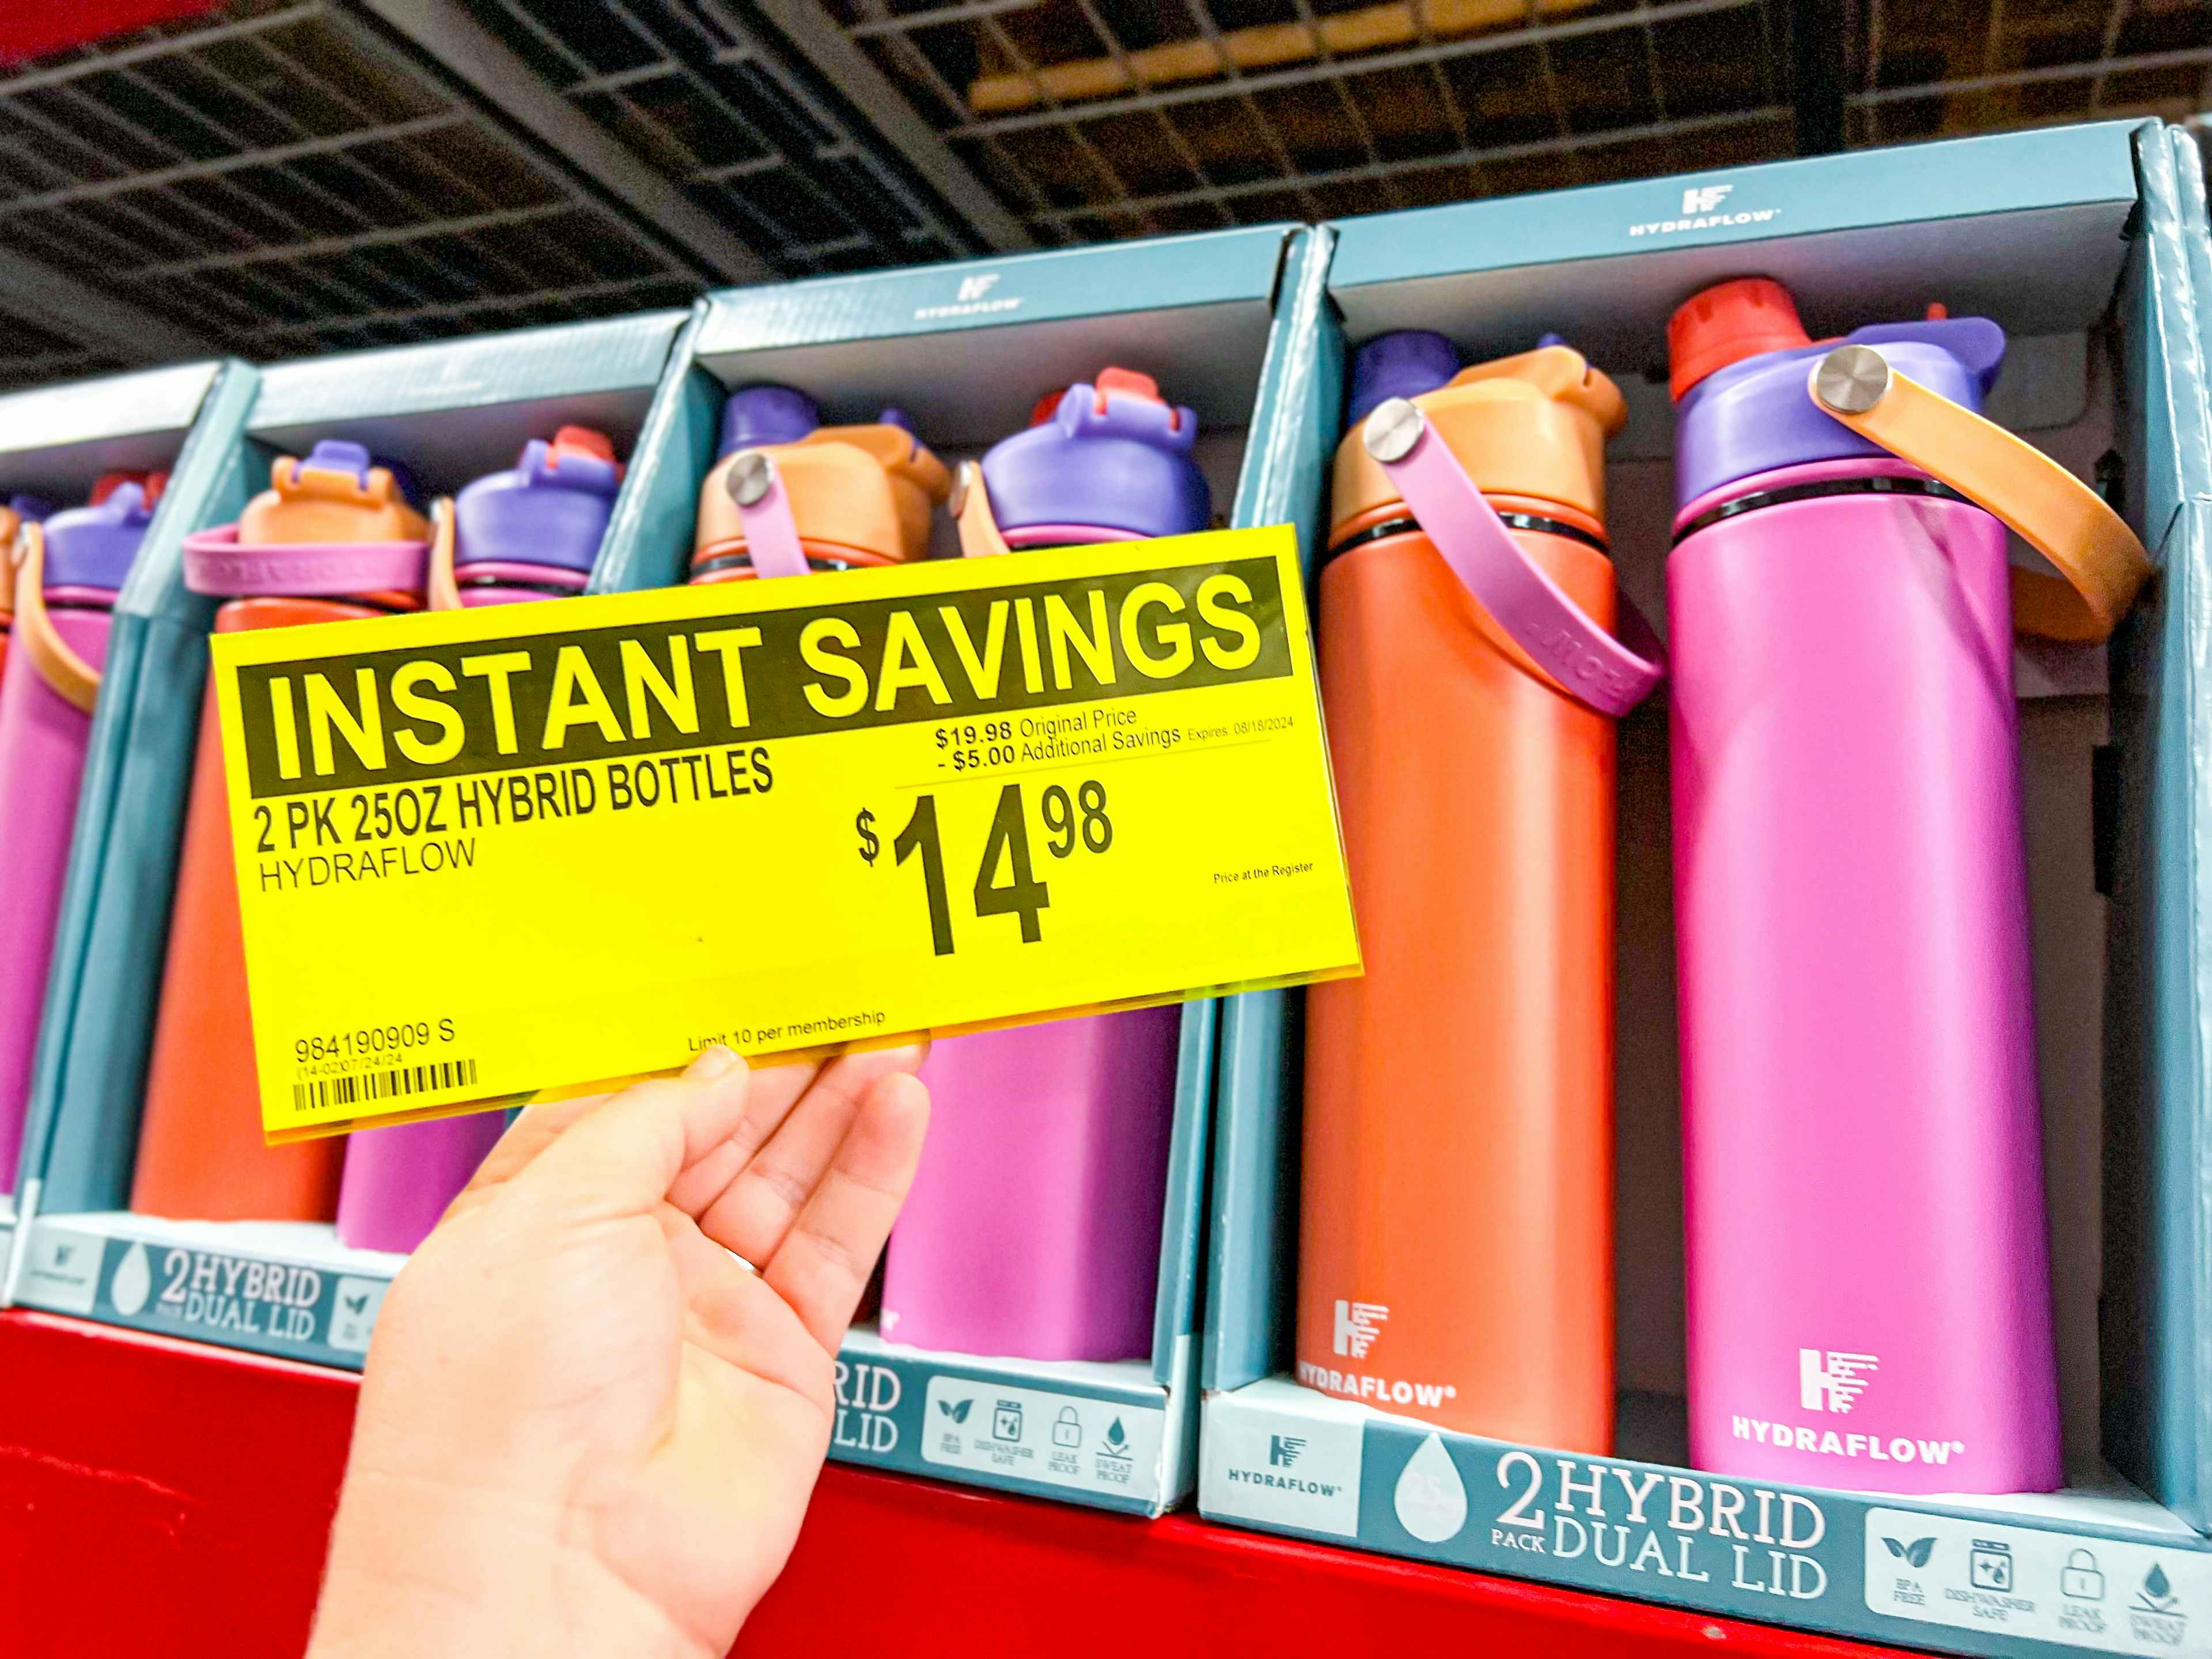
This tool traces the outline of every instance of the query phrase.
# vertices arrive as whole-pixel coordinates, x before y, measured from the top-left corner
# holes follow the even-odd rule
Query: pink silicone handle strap
[[[728,475],[728,488],[738,509],[745,539],[748,557],[757,578],[805,575],[811,572],[783,479],[772,458],[761,450],[750,450],[739,453]]]
[[[336,543],[240,545],[235,524],[188,535],[183,542],[183,573],[186,588],[197,593],[225,598],[279,597],[329,597],[387,592],[418,592],[424,584],[428,550],[428,542]]]
[[[1650,656],[1639,655],[1599,626],[1529,557],[1419,410],[1405,399],[1390,399],[1370,415],[1362,439],[1455,575],[1502,629],[1558,684],[1599,711],[1617,717],[1635,708],[1664,676],[1663,657],[1652,641]],[[1418,428],[1409,446],[1402,447],[1409,422]],[[1623,598],[1623,621],[1635,614]]]

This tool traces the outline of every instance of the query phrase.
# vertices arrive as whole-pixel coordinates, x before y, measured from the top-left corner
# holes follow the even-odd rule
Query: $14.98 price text
[[[1034,875],[1026,802],[1020,783],[1002,787],[972,884],[973,910],[976,917],[1017,916],[1023,943],[1038,943],[1042,938],[1042,914],[1050,904],[1048,884]],[[1069,789],[1057,783],[1044,789],[1038,802],[1047,850],[1054,859],[1066,859],[1081,852],[1103,855],[1115,842],[1104,786],[1092,779]],[[952,955],[956,948],[942,842],[934,794],[919,795],[908,820],[890,843],[898,866],[918,857],[928,912],[933,953]],[[863,807],[855,818],[860,856],[872,867],[883,848],[873,811]]]

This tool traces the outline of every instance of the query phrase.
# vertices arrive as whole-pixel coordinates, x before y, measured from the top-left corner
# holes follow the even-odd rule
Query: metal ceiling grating
[[[482,0],[473,13],[574,107],[672,179],[787,277],[955,258],[985,250],[988,243],[874,132],[872,123],[820,76],[793,59],[773,27],[740,0]]]
[[[1837,88],[1847,143],[1866,144],[2102,115],[2184,114],[2212,104],[2212,8],[2197,0],[825,0],[849,38],[860,44],[1043,240],[1073,241],[1294,217],[1330,216],[1779,158],[1793,154],[1802,88],[1792,83],[1790,13],[1839,24],[1850,81]]]
[[[84,343],[0,306],[0,386],[25,386],[89,378],[131,366],[129,360]]]
[[[240,0],[210,23],[168,25],[45,60],[0,79],[0,248],[219,347],[262,359],[685,302],[702,287],[701,272],[355,17],[321,0]]]
[[[2212,7],[2199,0],[1861,0],[1868,16],[1857,45],[1856,88],[1850,98],[1850,141],[1857,145],[1888,143],[1939,135],[2125,115],[2177,119],[2212,106]]]
[[[1855,146],[2111,115],[2180,117],[2212,108],[2212,3],[2196,0],[233,0],[220,11],[48,58],[0,76],[0,383],[65,377],[217,349],[265,359],[684,303],[705,286],[941,259],[988,251],[1356,213],[1775,159],[1838,142]]]

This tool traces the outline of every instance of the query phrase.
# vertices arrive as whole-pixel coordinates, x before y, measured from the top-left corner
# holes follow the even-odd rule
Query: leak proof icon
[[[1053,1425],[1051,1437],[1055,1446],[1066,1449],[1079,1448],[1082,1439],[1082,1428],[1075,1409],[1072,1405],[1061,1408]]]
[[[2066,1597],[2082,1601],[2101,1601],[2105,1595],[2105,1581],[2093,1553],[2084,1548],[2076,1548],[2069,1554],[2061,1571],[2061,1590]]]

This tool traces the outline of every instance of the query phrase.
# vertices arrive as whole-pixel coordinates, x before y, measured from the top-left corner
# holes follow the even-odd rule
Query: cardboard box
[[[139,1120],[167,948],[167,930],[207,665],[206,639],[218,602],[184,587],[180,546],[185,532],[235,520],[281,453],[305,454],[320,437],[350,437],[407,465],[427,496],[452,492],[477,476],[512,466],[525,441],[573,422],[601,429],[631,463],[592,579],[599,590],[675,580],[681,564],[613,556],[636,523],[635,474],[659,398],[679,376],[695,315],[665,313],[301,361],[262,370],[229,369],[193,435],[120,603],[108,659],[109,688],[98,706],[25,1142],[21,1192],[26,1220],[9,1259],[9,1297],[23,1304],[292,1358],[359,1367],[385,1288],[404,1257],[341,1247],[328,1224],[208,1221],[133,1214],[128,1211]]]
[[[433,493],[508,463],[525,435],[564,420],[611,429],[629,465],[591,589],[613,592],[683,580],[701,482],[714,462],[720,409],[731,385],[771,378],[806,386],[833,421],[867,418],[895,402],[949,463],[1023,427],[1036,394],[1113,363],[1151,371],[1206,424],[1199,456],[1236,526],[1297,522],[1310,547],[1336,401],[1312,375],[1325,319],[1325,234],[1273,228],[732,292],[711,297],[695,313],[410,348],[273,368],[236,442],[234,492],[187,528],[234,518],[276,453],[343,434],[410,461]],[[173,550],[151,605],[171,641],[164,706],[94,739],[139,757],[114,844],[79,849],[70,883],[86,909],[66,949],[106,955],[94,994],[49,1041],[33,1130],[40,1218],[14,1261],[15,1295],[22,1304],[325,1364],[359,1366],[385,1290],[404,1258],[341,1248],[328,1226],[138,1217],[124,1210],[165,943],[143,918],[167,914],[213,604],[183,591]],[[836,1457],[1151,1515],[1188,1495],[1195,1480],[1197,1304],[1217,1004],[1188,1004],[1183,1022],[1152,1355],[1147,1362],[1066,1365],[918,1352],[858,1328],[840,1359]],[[1043,1446],[1072,1413],[1090,1449],[1082,1460],[1010,1455],[1024,1436]],[[1023,1427],[982,1445],[929,1429],[965,1398],[976,1426]],[[939,522],[939,554],[954,551],[949,520]]]
[[[1595,1458],[1461,1436],[1298,1387],[1285,1378],[1295,1272],[1299,1043],[1292,996],[1237,998],[1223,1012],[1200,1506],[1209,1517],[1403,1555],[1881,1641],[1987,1655],[2212,1650],[2211,1491],[2203,1335],[2212,1318],[2204,1024],[2211,961],[2198,869],[2212,823],[2203,763],[2212,740],[2203,686],[2212,453],[2196,286],[2210,250],[2185,217],[2174,136],[2156,124],[2109,124],[1941,143],[1379,216],[1338,225],[1322,378],[1340,388],[1346,349],[1396,327],[1439,328],[1476,358],[1505,355],[1556,329],[1625,386],[1631,423],[1608,456],[1609,516],[1620,580],[1648,617],[1662,618],[1672,499],[1663,325],[1676,305],[1713,281],[1769,274],[1791,287],[1814,337],[1918,313],[1931,299],[2002,323],[2014,344],[1990,413],[2087,478],[2109,448],[2122,458],[2124,508],[2160,569],[2108,653],[2024,644],[2018,669],[2049,1206],[2069,1490],[2020,1498],[1892,1498],[1731,1479],[1684,1468],[1680,1195],[1664,690],[1620,728],[1617,968],[1618,1455]],[[2100,750],[2116,786],[2094,811]]]
[[[60,508],[83,503],[98,477],[110,471],[167,471],[170,479],[148,527],[139,564],[158,562],[194,522],[217,483],[222,455],[251,395],[256,371],[239,362],[193,363],[19,392],[0,398],[0,502],[18,492],[43,496]],[[102,690],[103,702],[130,695],[131,682],[117,647],[131,629],[128,592],[118,598]],[[0,1170],[0,1261],[4,1259],[15,1230],[20,1187],[17,1170]],[[48,1006],[68,995],[58,973],[47,980]],[[88,799],[101,789],[88,756],[83,787]],[[66,928],[66,903],[56,934]],[[26,1173],[35,1170],[27,1157],[21,1160]]]
[[[671,401],[632,555],[659,562],[689,556],[698,485],[714,462],[720,408],[731,387],[761,380],[806,388],[832,422],[872,420],[886,404],[902,407],[939,457],[952,466],[1024,427],[1037,396],[1114,365],[1154,374],[1166,397],[1194,408],[1201,424],[1197,454],[1232,526],[1297,523],[1310,548],[1336,405],[1312,376],[1325,317],[1325,234],[1272,227],[741,290],[710,296],[681,398]],[[1194,1481],[1198,1289],[1218,1003],[1185,1004],[1150,1361],[1057,1364],[923,1351],[886,1340],[872,1325],[855,1328],[841,1356],[835,1459],[1152,1516],[1186,1497]],[[957,551],[949,517],[939,514],[935,556]]]

